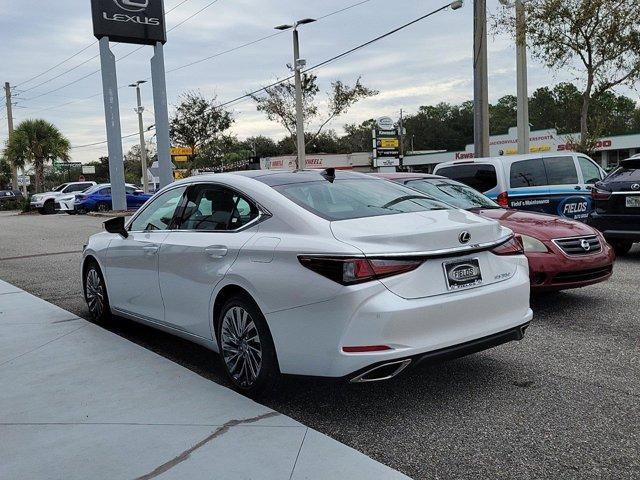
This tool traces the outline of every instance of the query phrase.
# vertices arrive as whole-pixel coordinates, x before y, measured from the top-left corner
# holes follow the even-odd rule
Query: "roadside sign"
[[[388,158],[378,158],[374,159],[374,166],[375,168],[384,167],[396,167],[400,165],[400,163],[399,158],[392,158],[386,157]]]
[[[399,147],[399,139],[397,138],[383,138],[379,139],[379,148],[386,149],[398,149]]]
[[[96,171],[96,167],[94,166],[83,165],[82,168],[82,173],[88,175],[95,175]]]
[[[99,39],[107,36],[112,42],[154,45],[158,42],[164,44],[167,40],[165,24],[164,4],[163,0],[91,0],[94,34]]]
[[[174,155],[173,160],[178,163],[183,163],[188,161],[189,157],[187,156],[175,156]]]
[[[395,130],[395,124],[392,118],[388,117],[382,117],[377,120],[377,125],[380,130]]]
[[[26,175],[22,175],[18,176],[18,185],[22,187],[27,187],[31,185],[30,176]]]
[[[193,149],[189,147],[172,147],[171,150],[171,156],[176,157],[187,157],[193,155]]]

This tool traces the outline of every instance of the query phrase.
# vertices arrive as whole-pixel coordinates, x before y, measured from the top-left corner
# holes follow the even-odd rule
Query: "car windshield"
[[[621,162],[621,166],[609,174],[606,178],[606,180],[621,181],[640,181],[640,159],[630,159],[623,162]]]
[[[279,192],[289,199],[311,212],[323,218],[334,221],[414,212],[450,209],[450,206],[426,196],[406,187],[377,179],[338,179],[333,182],[325,181],[318,181],[288,184],[273,187]]]
[[[87,194],[91,194],[95,193],[104,188],[108,188],[110,186],[108,185],[96,185],[91,187],[90,187],[82,192],[82,193]]]
[[[502,208],[486,196],[471,188],[462,184],[433,179],[418,179],[409,181],[406,185],[422,192],[436,199],[462,209],[466,210],[479,208],[490,209]]]

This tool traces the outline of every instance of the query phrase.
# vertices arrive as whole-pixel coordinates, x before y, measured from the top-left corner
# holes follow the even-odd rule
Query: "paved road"
[[[415,369],[405,376],[386,383],[362,385],[343,385],[309,381],[287,380],[280,391],[265,404],[374,458],[417,479],[526,479],[551,478],[574,479],[640,479],[640,347],[639,323],[640,249],[636,246],[634,253],[618,261],[613,279],[605,284],[532,300],[536,317],[524,342],[505,345],[493,350],[440,365]],[[14,216],[0,213],[0,277],[83,317],[87,314],[81,295],[78,274],[79,253],[39,256],[48,252],[80,251],[88,235],[101,229],[101,220],[88,217],[66,217]],[[214,381],[225,383],[217,357],[202,348],[122,319],[111,330]]]

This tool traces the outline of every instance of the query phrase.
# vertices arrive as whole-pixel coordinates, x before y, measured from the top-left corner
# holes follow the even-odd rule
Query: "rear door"
[[[236,260],[241,249],[258,231],[259,208],[246,195],[216,184],[198,184],[189,188],[183,213],[174,230],[164,240],[160,251],[159,280],[166,311],[166,323],[172,327],[211,340],[212,295],[216,286],[223,278]]]

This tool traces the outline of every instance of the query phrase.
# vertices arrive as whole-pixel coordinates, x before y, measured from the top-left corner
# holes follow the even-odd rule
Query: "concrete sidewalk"
[[[4,480],[25,479],[230,479],[403,479],[407,477],[324,435],[204,378],[164,358],[0,280],[0,478]]]

